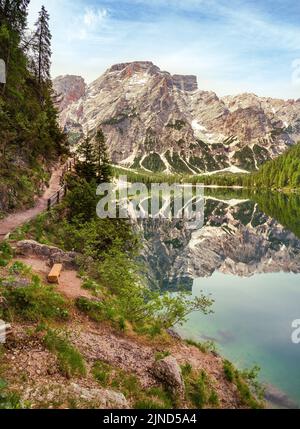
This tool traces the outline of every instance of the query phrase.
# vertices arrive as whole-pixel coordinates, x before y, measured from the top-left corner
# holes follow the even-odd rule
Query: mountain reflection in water
[[[190,230],[183,220],[163,221],[140,221],[139,226],[145,238],[143,258],[148,268],[149,282],[155,287],[174,291],[183,286],[195,296],[202,291],[207,294],[211,294],[215,302],[212,315],[207,316],[197,313],[191,315],[184,326],[178,328],[179,333],[185,337],[201,340],[213,339],[221,353],[233,361],[240,368],[250,367],[257,363],[261,368],[261,380],[267,384],[267,399],[276,407],[292,408],[300,405],[300,345],[293,344],[291,340],[292,329],[291,324],[293,320],[300,319],[300,249],[300,196],[265,193],[248,194],[244,191],[206,189],[205,206],[205,220],[203,228],[196,230]]]

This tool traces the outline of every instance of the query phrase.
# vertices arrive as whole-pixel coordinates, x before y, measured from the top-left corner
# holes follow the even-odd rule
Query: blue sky
[[[31,27],[43,2],[51,15],[51,27],[53,38],[53,58],[52,73],[53,77],[63,74],[77,74],[82,76],[89,82],[100,76],[107,68],[116,63],[138,60],[150,60],[164,70],[179,74],[197,74],[200,89],[210,89],[220,95],[235,94],[243,92],[253,92],[261,95],[284,98],[300,98],[300,0],[121,0],[31,0],[29,22]]]

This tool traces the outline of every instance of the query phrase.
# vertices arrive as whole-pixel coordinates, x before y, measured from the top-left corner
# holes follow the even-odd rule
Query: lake
[[[176,291],[178,287],[184,288],[194,296],[203,291],[214,299],[213,314],[207,316],[197,313],[191,315],[185,325],[176,328],[183,337],[198,340],[213,340],[221,354],[235,363],[239,369],[249,368],[256,364],[261,368],[260,379],[266,384],[267,398],[271,406],[289,408],[300,406],[300,345],[292,342],[292,322],[300,317],[300,196],[265,193],[248,193],[243,190],[206,189],[205,195],[205,217],[204,226],[197,230],[189,230],[183,220],[142,222],[145,241],[145,258],[149,267],[149,280],[153,285],[158,284],[162,289]]]

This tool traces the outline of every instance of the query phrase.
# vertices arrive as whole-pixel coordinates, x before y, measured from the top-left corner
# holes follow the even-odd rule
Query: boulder
[[[152,374],[167,387],[171,391],[174,396],[178,396],[180,398],[184,398],[185,389],[184,382],[182,376],[181,370],[175,358],[171,356],[165,358],[156,362],[153,366],[151,370]]]
[[[88,402],[92,402],[99,405],[102,409],[111,409],[109,408],[118,409],[129,409],[130,407],[125,397],[122,393],[106,389],[86,388],[75,383],[71,383],[71,388],[72,392],[79,398],[83,400]]]
[[[57,247],[44,245],[37,242],[33,240],[24,240],[17,243],[16,247],[16,251],[17,255],[28,256],[35,255],[45,259],[49,259],[49,265],[51,266],[58,263],[63,264],[64,268],[69,269],[78,269],[77,260],[78,254],[72,251],[68,252],[65,252]]]

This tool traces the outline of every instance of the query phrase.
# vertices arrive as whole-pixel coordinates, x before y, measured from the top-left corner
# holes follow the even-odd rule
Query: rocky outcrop
[[[170,390],[174,396],[178,397],[182,399],[184,396],[185,390],[184,383],[180,368],[175,358],[169,356],[165,358],[156,362],[153,366],[151,370],[152,374]]]
[[[24,240],[16,243],[16,251],[17,255],[28,256],[32,256],[34,255],[49,260],[49,265],[51,266],[56,263],[61,263],[67,269],[74,269],[78,268],[77,264],[77,260],[78,254],[75,252],[65,252],[57,247],[44,245],[37,242],[33,240]]]
[[[190,92],[198,90],[198,86],[197,77],[192,75],[172,75],[174,86],[178,89],[182,91],[185,91]]]
[[[83,78],[79,76],[68,75],[64,76],[59,76],[53,80],[53,87],[58,96],[58,106],[60,110],[66,109],[69,105],[77,101],[81,98],[85,96],[86,90],[86,84]]]
[[[246,171],[255,170],[264,162],[275,157],[300,139],[300,100],[280,100],[258,97],[253,94],[244,94],[237,96],[219,98],[214,92],[198,90],[197,80],[195,76],[172,75],[148,61],[117,64],[109,69],[98,79],[85,88],[80,78],[69,76],[57,78],[54,83],[57,92],[64,94],[60,119],[61,124],[69,133],[71,143],[77,143],[86,132],[93,132],[101,124],[106,136],[112,162],[128,167],[153,171],[178,172],[189,174],[222,170],[236,171],[233,167]]]

